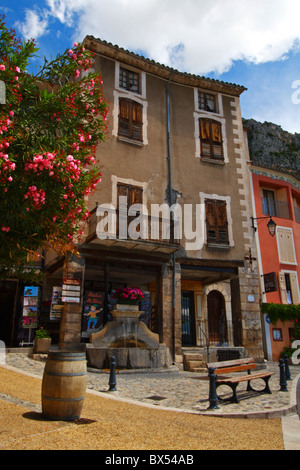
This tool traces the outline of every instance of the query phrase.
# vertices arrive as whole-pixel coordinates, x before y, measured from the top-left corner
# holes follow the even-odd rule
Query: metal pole
[[[285,372],[284,367],[285,369],[284,360],[282,359],[279,360],[280,376],[280,391],[287,392],[287,385],[286,381]]]
[[[116,359],[113,355],[111,358],[110,366],[110,370],[109,387],[109,391],[117,391],[116,386],[116,376],[115,372],[116,366]]]
[[[209,368],[209,399],[210,405],[208,409],[219,409],[218,404],[217,405],[218,401],[216,390],[216,375],[214,374],[215,370],[214,368]]]
[[[287,381],[291,380],[291,376],[288,362],[289,360],[288,356],[286,353],[284,356],[285,369],[285,373],[286,379]]]

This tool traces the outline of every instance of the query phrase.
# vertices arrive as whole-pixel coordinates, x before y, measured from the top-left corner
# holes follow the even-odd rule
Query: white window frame
[[[146,73],[126,65],[124,65],[118,62],[115,62],[115,89],[113,93],[113,124],[112,135],[119,139],[118,140],[134,144],[134,145],[139,146],[148,145],[148,121],[147,117],[148,103],[146,100]],[[142,105],[143,109],[142,141],[138,141],[133,139],[123,137],[118,135],[119,125],[119,98],[124,98],[129,99],[138,103]],[[122,67],[140,74],[141,78],[141,94],[132,92],[124,89],[119,86],[119,81],[120,67]]]
[[[119,62],[115,62],[115,89],[122,93],[125,93],[129,95],[128,98],[131,97],[130,99],[135,100],[138,98],[146,100],[146,73],[140,70]],[[121,87],[120,87],[119,83],[120,73],[120,68],[123,68],[138,74],[140,75],[140,93],[138,93],[132,92]]]
[[[279,276],[280,274],[284,275],[287,274],[291,275],[291,274],[295,275],[296,280],[297,292],[296,294],[298,298],[299,300],[300,298],[299,283],[297,271],[286,270],[282,270],[279,272]],[[285,292],[283,295],[280,282],[280,276],[279,279],[279,289],[282,301],[285,300],[285,301],[281,303],[285,303],[288,304],[287,300],[286,289],[286,285],[285,288]],[[293,302],[292,305],[298,305],[298,303],[295,303],[295,292],[293,291],[292,284],[291,286],[291,291],[293,299],[292,298]],[[285,295],[286,299],[283,299],[282,296]]]
[[[231,211],[231,196],[222,196],[215,194],[208,194],[200,192],[200,202],[202,209],[202,216],[203,238],[204,242],[207,247],[207,228],[205,220],[206,216],[205,211],[205,200],[207,199],[225,201],[226,203],[227,216],[228,228],[228,233],[229,245],[214,245],[214,247],[222,249],[236,246],[234,245],[233,229],[233,223]]]
[[[212,118],[223,116],[223,108],[222,95],[219,93],[212,91],[199,88],[194,88],[194,106],[195,111],[202,114],[203,112],[207,117],[209,116],[213,116]],[[199,104],[199,93],[201,93],[213,95],[216,97],[216,105],[217,111],[215,112],[211,112],[206,110],[200,109]]]
[[[293,229],[289,227],[281,226],[277,226],[276,232],[276,236],[278,255],[279,261],[281,264],[294,265],[298,265],[297,260],[295,246],[293,233]],[[292,245],[293,248],[294,262],[286,261],[287,260],[282,260],[281,255],[280,244],[278,234],[278,229],[288,231],[291,233]]]
[[[225,118],[221,118],[220,116],[210,113],[194,112],[194,132],[196,152],[195,153],[196,158],[199,158],[204,161],[216,164],[220,164],[229,163],[227,143],[226,128],[226,123]],[[205,158],[201,157],[201,139],[200,134],[199,119],[204,118],[210,118],[210,115],[212,119],[221,123],[222,134],[223,148],[223,152],[224,160],[218,160],[210,158]]]

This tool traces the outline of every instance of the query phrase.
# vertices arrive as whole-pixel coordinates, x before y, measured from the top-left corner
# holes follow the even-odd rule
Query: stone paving
[[[145,371],[141,372],[129,371],[116,371],[116,385],[117,391],[109,392],[109,371],[102,371],[88,370],[88,389],[106,394],[105,396],[131,400],[163,408],[184,410],[199,413],[229,416],[229,415],[255,417],[274,417],[283,416],[296,410],[295,403],[291,403],[291,390],[293,381],[300,373],[300,366],[290,366],[292,380],[287,382],[288,393],[280,391],[280,372],[278,363],[272,362],[266,362],[266,368],[275,372],[269,383],[272,394],[252,394],[249,398],[249,392],[245,392],[245,384],[240,384],[238,388],[238,394],[241,400],[239,404],[224,402],[219,404],[219,410],[208,410],[209,404],[209,385],[207,373],[195,373],[184,371],[179,371],[175,366],[166,371]],[[41,377],[46,362],[34,359],[27,354],[17,353],[8,353],[6,359],[7,365]],[[263,381],[253,381],[253,385],[257,390]],[[220,393],[230,394],[228,388]]]

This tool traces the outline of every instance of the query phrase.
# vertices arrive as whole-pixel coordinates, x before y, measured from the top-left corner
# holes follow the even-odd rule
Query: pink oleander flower
[[[0,64],[0,71],[5,71],[6,68],[4,64]]]

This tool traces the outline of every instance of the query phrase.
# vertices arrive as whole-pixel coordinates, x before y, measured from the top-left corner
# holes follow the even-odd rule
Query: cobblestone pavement
[[[193,373],[185,371],[179,371],[174,367],[168,371],[154,372],[116,371],[116,385],[117,391],[109,392],[109,371],[88,371],[88,389],[105,394],[109,397],[127,399],[163,408],[184,410],[199,413],[222,415],[226,416],[233,415],[246,415],[254,417],[274,417],[283,416],[296,410],[296,406],[291,397],[291,392],[293,381],[300,373],[300,366],[290,366],[291,381],[287,381],[287,392],[280,391],[280,372],[278,363],[272,362],[266,362],[267,369],[275,372],[269,383],[272,394],[252,394],[249,398],[249,393],[245,389],[245,384],[241,383],[238,388],[238,394],[241,402],[237,404],[226,402],[219,403],[219,410],[208,410],[209,404],[209,385],[207,373]],[[5,357],[7,365],[41,377],[43,373],[45,362],[31,358],[27,354],[15,353],[10,353]],[[253,386],[257,389],[263,384],[262,380],[253,382]],[[217,393],[225,393],[230,395],[228,386],[226,390],[222,390]]]

